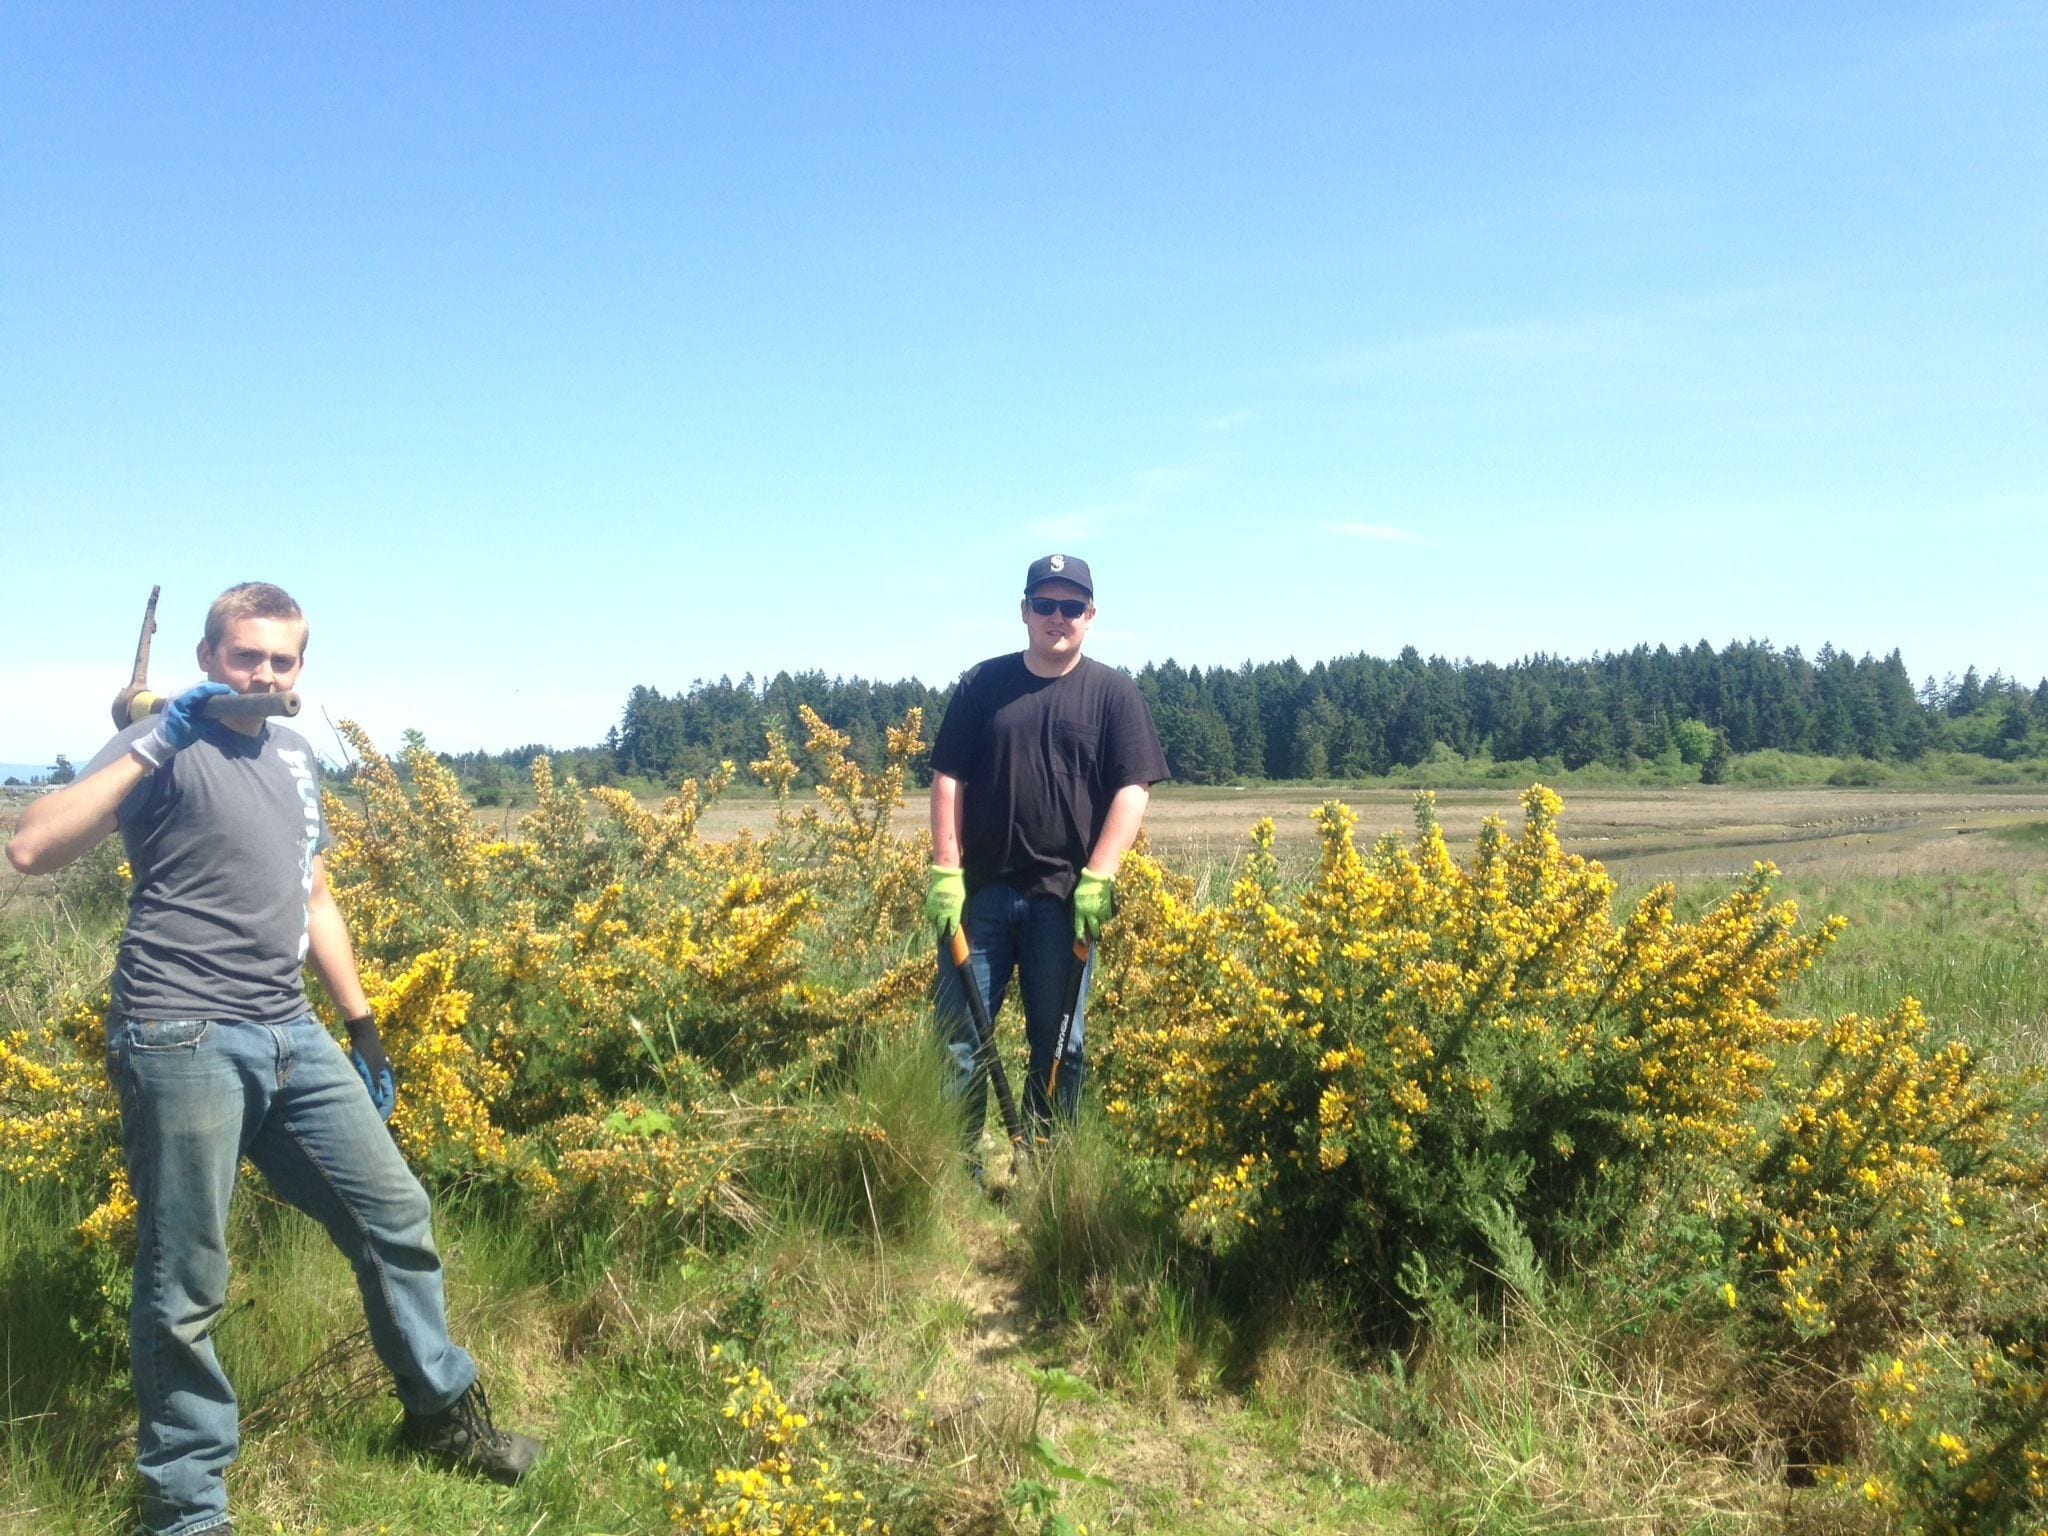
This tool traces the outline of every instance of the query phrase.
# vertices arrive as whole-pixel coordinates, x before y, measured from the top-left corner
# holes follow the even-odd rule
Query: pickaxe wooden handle
[[[130,682],[115,698],[112,709],[116,730],[124,729],[147,711],[137,711],[132,707],[137,699],[146,693],[147,674],[152,638],[157,627],[155,615],[161,587],[153,585],[146,607],[139,636]]]
[[[302,700],[295,690],[281,692],[220,695],[207,699],[200,712],[208,719],[275,717],[295,717],[300,711]],[[170,702],[170,697],[145,690],[134,695],[130,702],[131,722],[160,711]]]

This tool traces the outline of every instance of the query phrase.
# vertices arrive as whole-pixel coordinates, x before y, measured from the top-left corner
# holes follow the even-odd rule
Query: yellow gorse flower
[[[845,1486],[839,1468],[813,1445],[810,1416],[793,1410],[758,1366],[748,1365],[723,1375],[728,1393],[720,1415],[727,1460],[698,1485],[676,1492],[665,1462],[655,1468],[673,1530],[695,1536],[857,1536],[861,1533],[888,1533],[889,1527],[866,1512],[865,1493]]]

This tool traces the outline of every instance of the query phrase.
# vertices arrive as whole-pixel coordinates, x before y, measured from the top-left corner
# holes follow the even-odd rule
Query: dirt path
[[[932,1453],[974,1461],[958,1506],[941,1526],[948,1536],[978,1536],[1018,1528],[1006,1522],[1005,1497],[1024,1479],[1060,1487],[1060,1508],[1096,1530],[1346,1533],[1369,1529],[1398,1533],[1413,1528],[1404,1498],[1375,1476],[1370,1451],[1318,1425],[1306,1430],[1295,1448],[1274,1434],[1271,1412],[1254,1415],[1238,1397],[1209,1384],[1198,1392],[1099,1381],[1078,1329],[1046,1320],[1033,1310],[1023,1284],[1025,1264],[1015,1228],[991,1219],[962,1227],[963,1260],[936,1278],[949,1310],[962,1320],[933,1374],[930,1401]],[[1099,1389],[1091,1400],[1047,1403],[1037,1426],[1068,1460],[1103,1483],[1061,1486],[1021,1452],[1031,1430],[1033,1395],[1027,1367],[1063,1366]]]

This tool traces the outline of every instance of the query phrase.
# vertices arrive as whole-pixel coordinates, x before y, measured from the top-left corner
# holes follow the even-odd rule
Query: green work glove
[[[966,899],[966,890],[963,871],[959,868],[947,868],[935,866],[932,870],[925,900],[924,913],[938,940],[943,943],[959,926]]]
[[[1073,895],[1074,931],[1077,939],[1092,942],[1097,938],[1103,925],[1113,917],[1115,908],[1113,880],[1083,867]]]

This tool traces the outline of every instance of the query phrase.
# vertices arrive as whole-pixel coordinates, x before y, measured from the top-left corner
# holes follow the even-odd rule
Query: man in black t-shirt
[[[957,925],[965,930],[980,987],[992,1014],[999,1008],[1013,970],[1017,973],[1030,1052],[1026,1108],[1042,1125],[1053,1113],[1046,1091],[1076,938],[1092,940],[1113,913],[1113,877],[1140,829],[1151,785],[1168,777],[1164,757],[1145,703],[1127,675],[1081,655],[1095,613],[1092,577],[1085,560],[1055,553],[1030,564],[1020,611],[1030,641],[1025,650],[984,661],[963,674],[942,723],[932,753],[931,825],[934,863],[925,910],[942,945]],[[941,955],[936,1006],[965,1107],[969,1147],[978,1143],[986,1111],[985,1085],[957,968]],[[1073,1116],[1084,1077],[1085,976],[1057,1086],[1060,1114]]]

